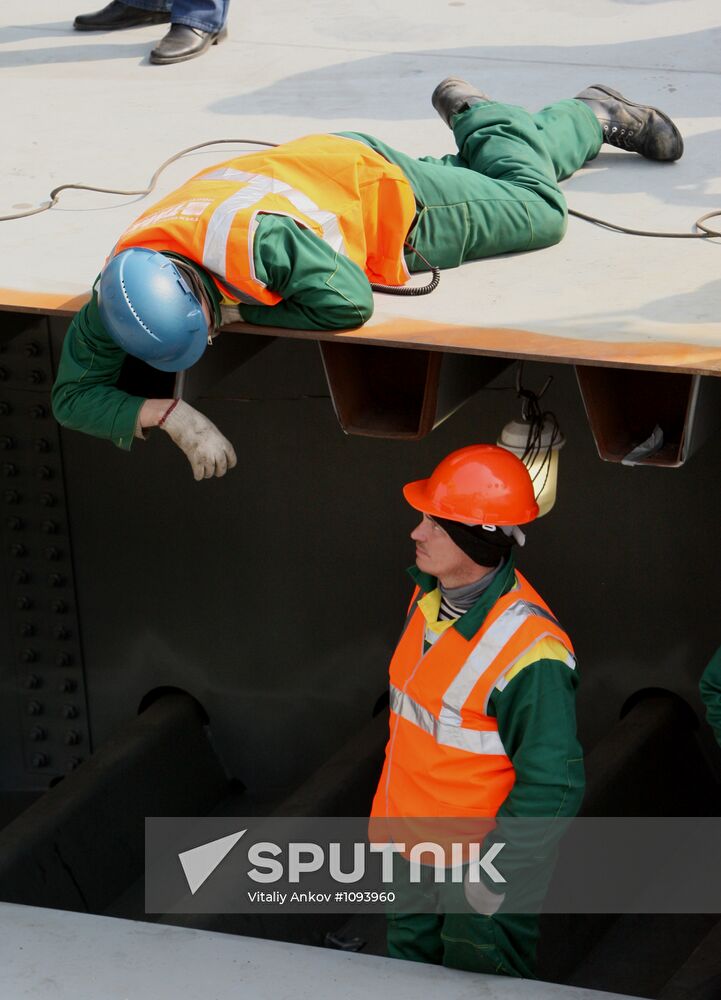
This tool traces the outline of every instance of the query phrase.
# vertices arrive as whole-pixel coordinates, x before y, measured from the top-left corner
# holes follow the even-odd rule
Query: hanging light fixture
[[[558,454],[565,441],[554,413],[541,410],[540,401],[552,381],[551,375],[538,394],[521,386],[523,363],[519,363],[516,384],[517,396],[522,399],[521,419],[511,421],[505,425],[496,443],[517,455],[526,466],[533,484],[536,501],[539,506],[539,517],[549,512],[555,504],[557,489]]]

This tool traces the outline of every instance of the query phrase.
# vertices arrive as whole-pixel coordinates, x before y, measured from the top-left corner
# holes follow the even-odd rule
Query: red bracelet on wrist
[[[162,427],[164,423],[169,416],[177,405],[180,399],[174,399],[170,406],[166,410],[158,422],[158,427]]]

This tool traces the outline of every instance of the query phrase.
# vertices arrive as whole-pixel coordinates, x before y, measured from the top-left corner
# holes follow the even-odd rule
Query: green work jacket
[[[700,682],[700,692],[707,711],[707,720],[712,728],[717,741],[721,746],[721,648],[719,648],[714,655],[705,670]]]

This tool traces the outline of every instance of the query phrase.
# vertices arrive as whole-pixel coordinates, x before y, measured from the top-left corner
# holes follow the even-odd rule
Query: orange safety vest
[[[236,302],[273,305],[282,299],[255,275],[253,245],[259,214],[287,215],[357,263],[371,281],[402,286],[409,277],[402,246],[415,217],[415,198],[410,184],[400,168],[360,141],[334,135],[311,135],[263,152],[246,154],[200,172],[146,212],[123,233],[113,251],[114,255],[132,246],[174,252],[193,260],[211,274],[222,295]]]
[[[575,667],[572,643],[541,598],[520,573],[516,572],[516,585],[495,603],[478,632],[468,641],[453,626],[444,631],[427,652],[423,652],[426,621],[418,606],[419,590],[415,591],[407,623],[390,665],[390,737],[387,745],[385,762],[372,807],[371,817],[494,817],[513,786],[516,773],[499,737],[497,720],[487,713],[492,689],[505,687],[504,679],[513,666],[544,637],[555,637],[566,647],[568,667]]]

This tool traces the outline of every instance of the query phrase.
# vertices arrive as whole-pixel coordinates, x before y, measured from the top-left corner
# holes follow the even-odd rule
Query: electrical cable
[[[715,230],[703,224],[709,219],[721,216],[721,210],[709,212],[698,218],[693,225],[703,231],[688,233],[638,230],[612,223],[580,212],[569,208],[569,214],[595,225],[620,233],[645,237],[664,238],[709,239],[707,238],[721,237],[721,231]]]
[[[136,190],[120,190],[78,183],[65,183],[53,189],[47,202],[35,208],[0,216],[0,222],[26,218],[49,210],[57,204],[59,196],[65,190],[81,190],[125,196],[146,196],[153,191],[160,176],[167,167],[189,153],[215,145],[226,144],[239,145],[243,144],[275,148],[280,144],[254,139],[235,138],[212,140],[190,146],[180,150],[161,163],[152,176],[147,188]],[[592,224],[620,233],[645,237],[662,238],[706,239],[721,237],[721,232],[705,225],[708,219],[721,216],[721,210],[713,211],[699,217],[693,225],[702,232],[685,233],[638,230],[616,224],[569,208],[569,214]],[[420,296],[430,294],[440,283],[440,268],[433,265],[414,247],[406,242],[405,246],[420,257],[432,273],[431,281],[421,286],[395,286],[371,283],[372,290],[380,293],[404,296]]]
[[[141,190],[123,190],[100,187],[77,183],[69,183],[60,185],[51,191],[49,201],[38,207],[9,215],[0,216],[0,222],[13,220],[28,217],[49,210],[55,206],[62,191],[72,189],[127,196],[146,195],[152,192],[162,172],[171,164],[186,155],[200,149],[219,144],[248,144],[274,148],[279,144],[252,139],[218,139],[197,144],[183,149],[166,159],[156,170],[152,176],[148,186]]]
[[[522,384],[523,362],[519,362],[516,379],[516,394],[522,401],[522,421],[528,423],[528,432],[521,460],[530,472],[543,450],[545,450],[540,463],[531,478],[536,497],[541,495],[546,485],[551,469],[551,461],[554,448],[562,438],[558,421],[553,411],[542,411],[540,404],[540,400],[554,379],[550,375],[539,392],[524,388]],[[542,484],[538,487],[537,480],[545,473]]]
[[[425,263],[432,273],[432,278],[427,284],[420,286],[394,286],[370,282],[373,291],[381,293],[403,296],[418,296],[430,294],[438,285],[440,281],[440,268],[433,265],[414,247],[409,243],[406,240],[403,245],[413,252]]]

